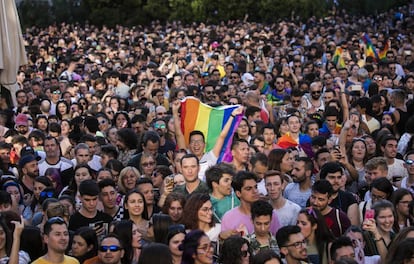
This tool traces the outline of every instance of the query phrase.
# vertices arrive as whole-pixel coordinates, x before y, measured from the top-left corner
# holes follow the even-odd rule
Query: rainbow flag
[[[333,59],[334,64],[339,66],[340,68],[344,68],[346,65],[346,64],[342,56],[343,51],[342,47],[337,47],[334,54]],[[339,61],[339,65],[338,64]]]
[[[181,126],[187,145],[189,144],[189,135],[192,130],[200,130],[204,135],[206,143],[205,152],[210,151],[214,146],[218,137],[229,118],[233,110],[240,106],[235,105],[212,107],[203,103],[198,99],[194,97],[186,97],[181,102]],[[242,118],[242,114],[233,119],[229,132],[226,137],[222,149],[218,158],[218,162],[225,161],[227,162],[232,160],[231,151],[231,147],[233,136]]]
[[[379,59],[381,60],[385,60],[386,58],[386,54],[387,52],[390,48],[390,42],[391,41],[387,40],[382,50],[379,51]]]
[[[362,39],[366,46],[365,53],[366,57],[372,57],[376,60],[380,59],[375,48],[372,43],[372,42],[369,37],[368,34],[365,33],[362,38]]]

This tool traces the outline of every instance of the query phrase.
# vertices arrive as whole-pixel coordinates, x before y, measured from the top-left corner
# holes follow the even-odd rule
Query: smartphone
[[[375,212],[374,209],[367,209],[365,212],[365,219],[374,219]]]
[[[155,112],[155,106],[153,105],[151,105],[149,110],[150,114],[151,112]]]
[[[166,177],[165,182],[166,186],[170,187],[171,185],[173,188],[174,184],[174,177],[171,175],[170,175]]]

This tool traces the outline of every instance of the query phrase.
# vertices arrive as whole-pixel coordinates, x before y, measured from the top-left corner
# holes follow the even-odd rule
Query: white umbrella
[[[18,86],[16,77],[19,66],[27,64],[27,59],[18,15],[15,0],[0,0],[0,84],[10,91],[13,103],[16,104],[15,92],[19,88]]]

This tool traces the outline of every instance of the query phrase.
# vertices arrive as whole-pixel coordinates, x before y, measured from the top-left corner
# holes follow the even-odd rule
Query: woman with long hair
[[[149,224],[148,217],[147,208],[144,195],[137,190],[133,189],[126,194],[124,200],[124,210],[125,208],[124,218],[130,220],[137,226],[139,231],[143,236],[147,235],[148,226]]]
[[[167,245],[160,243],[155,242],[157,243],[152,243],[149,245],[143,248],[138,263],[147,264],[157,263],[168,264],[173,264],[173,258],[171,253]]]
[[[399,244],[403,241],[407,239],[414,239],[414,226],[410,226],[401,230],[393,240],[391,245],[388,250],[388,254],[385,263],[391,263],[392,260],[395,254],[395,252]]]
[[[214,222],[213,215],[213,210],[209,195],[205,194],[197,193],[193,193],[188,199],[184,208],[183,214],[186,216],[183,219],[183,223],[188,230],[193,230],[197,229],[201,230],[209,237],[210,241],[218,241],[221,230],[221,225]]]
[[[59,100],[56,105],[56,116],[57,116],[59,120],[68,119],[70,119],[70,108],[68,103],[64,100]]]
[[[249,264],[249,259],[251,254],[249,248],[249,241],[244,238],[240,236],[231,236],[225,240],[221,248],[220,261],[221,264]]]
[[[269,154],[268,157],[268,169],[271,170],[275,170],[280,171],[282,175],[286,174],[289,174],[292,170],[294,161],[292,157],[288,151],[284,149],[272,149]]]
[[[161,209],[162,213],[167,214],[171,217],[172,221],[177,224],[181,223],[183,215],[183,210],[185,206],[186,202],[186,198],[183,194],[179,193],[171,192],[173,193],[168,194],[163,205]]]
[[[79,210],[81,206],[81,200],[79,191],[79,187],[80,183],[86,180],[90,180],[93,179],[92,173],[93,173],[92,169],[86,164],[80,164],[75,167],[74,172],[75,172],[71,182],[69,186],[68,186],[62,190],[61,194],[67,194],[72,195],[75,199],[76,209]]]
[[[137,225],[133,221],[129,220],[122,220],[116,223],[113,229],[113,233],[119,236],[119,238],[124,246],[124,256],[122,259],[122,263],[129,264],[137,264],[140,256],[142,245],[142,234],[139,230]]]
[[[301,232],[304,236],[307,242],[307,246],[308,256],[311,263],[321,263],[325,264],[329,263],[329,259],[328,254],[330,244],[334,239],[333,235],[327,226],[324,218],[318,210],[311,207],[300,210],[298,215],[297,224],[300,228]]]
[[[185,226],[181,224],[173,224],[175,225],[170,225],[168,229],[167,240],[167,244],[171,252],[173,259],[173,263],[176,264],[180,264],[181,262],[183,252],[179,249],[179,247],[182,243],[186,235]]]
[[[75,231],[73,238],[71,251],[71,255],[77,259],[81,264],[85,264],[97,259],[98,239],[95,230],[94,230],[88,226],[83,226],[85,227],[81,227]]]
[[[213,248],[210,240],[206,234],[202,231],[197,229],[191,231],[187,234],[186,234],[184,239],[182,243],[179,247],[182,252],[183,251],[181,264],[213,264]]]
[[[352,142],[349,147],[346,147],[346,152],[348,159],[349,163],[357,170],[358,174],[358,187],[364,186],[365,184],[365,164],[368,160],[368,155],[367,146],[364,139],[360,138],[357,138],[352,140]]]
[[[409,211],[409,204],[413,201],[413,197],[411,192],[407,189],[403,188],[401,188],[395,191],[394,190],[391,200],[395,208],[396,213],[396,217],[395,221],[397,222],[400,229],[410,226]]]
[[[402,241],[397,245],[396,246],[395,250],[392,255],[388,255],[389,262],[385,262],[388,264],[405,264],[412,263],[414,254],[414,238],[409,238]]]
[[[63,188],[61,180],[60,171],[58,168],[48,168],[47,170],[46,168],[45,174],[44,176],[48,178],[52,184],[51,188],[52,187],[55,189],[56,193],[60,193],[61,192]]]
[[[42,207],[40,203],[39,204],[40,196],[41,192],[48,187],[53,187],[51,182],[48,177],[42,176],[38,176],[40,177],[36,177],[34,181],[33,192],[33,197],[32,202],[30,207],[33,213],[40,212],[42,209]]]
[[[366,243],[364,251],[367,255],[380,255],[381,259],[385,259],[388,252],[388,248],[392,242],[395,236],[395,230],[399,231],[399,227],[395,220],[395,210],[393,204],[389,201],[385,200],[382,200],[375,202],[372,208],[374,209],[374,218],[366,218],[362,225],[363,230],[365,230],[364,235],[364,239]]]
[[[147,233],[147,237],[153,241],[158,243],[162,243],[166,244],[168,232],[169,228],[173,223],[170,216],[166,214],[154,214],[149,221],[149,224]]]

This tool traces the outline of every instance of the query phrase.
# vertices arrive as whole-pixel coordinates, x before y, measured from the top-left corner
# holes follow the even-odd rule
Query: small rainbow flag
[[[380,59],[379,58],[379,57],[374,46],[373,46],[372,42],[369,37],[367,33],[365,33],[362,38],[362,39],[366,46],[366,50],[365,51],[366,57],[372,57],[376,60]]]
[[[234,109],[240,106],[236,105],[222,106],[216,107],[212,107],[203,103],[198,99],[194,97],[186,97],[181,102],[181,126],[187,145],[189,144],[189,136],[191,131],[196,130],[201,131],[204,135],[206,143],[205,152],[210,151],[214,146],[218,137]],[[231,146],[234,132],[235,132],[242,118],[242,114],[233,119],[229,132],[226,137],[222,149],[218,158],[218,162],[225,161],[232,161],[231,150]]]
[[[342,68],[346,67],[346,64],[342,56],[343,51],[341,47],[337,47],[334,54],[333,59],[334,64],[338,66],[340,67],[338,68]]]
[[[391,41],[387,40],[382,50],[379,51],[379,56],[380,60],[385,60],[386,58],[386,54],[387,52],[390,48],[390,42]]]

